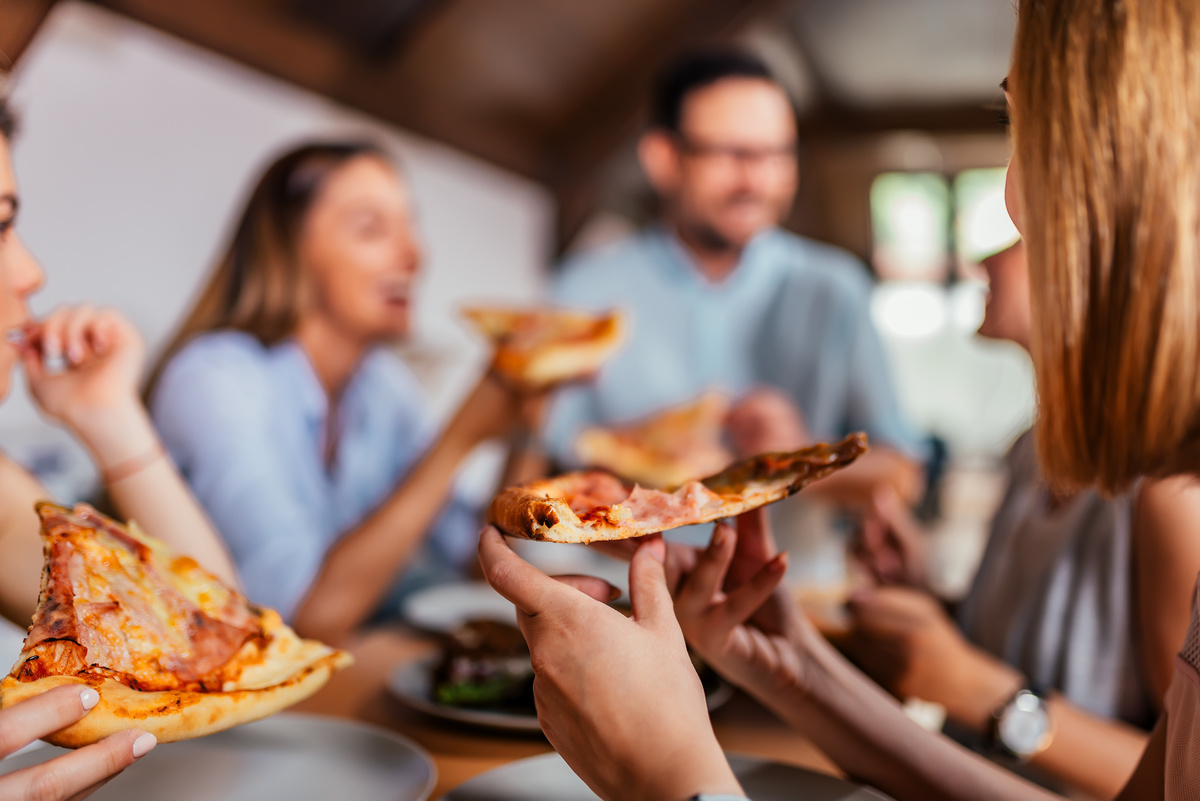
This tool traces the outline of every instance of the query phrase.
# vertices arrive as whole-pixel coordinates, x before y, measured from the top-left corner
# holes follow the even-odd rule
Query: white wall
[[[424,368],[436,408],[443,413],[466,387],[483,356],[482,348],[458,321],[454,311],[465,298],[531,298],[537,293],[547,256],[554,210],[548,193],[536,185],[460,153],[394,129],[92,5],[60,3],[20,63],[13,94],[23,121],[14,152],[22,199],[20,231],[47,270],[48,283],[32,304],[37,314],[65,302],[89,301],[116,306],[132,317],[154,350],[163,343],[217,252],[255,173],[273,151],[305,137],[367,133],[394,149],[403,162],[415,192],[428,254],[412,360]],[[0,445],[19,459],[60,465],[50,487],[70,499],[93,478],[81,453],[39,419],[19,386],[0,411]]]

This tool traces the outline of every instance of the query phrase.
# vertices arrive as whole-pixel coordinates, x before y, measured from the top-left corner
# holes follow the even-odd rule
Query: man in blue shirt
[[[660,197],[663,213],[660,223],[626,240],[570,259],[556,278],[551,294],[563,305],[584,308],[623,307],[631,317],[630,341],[592,383],[564,391],[553,407],[546,428],[547,449],[561,463],[574,464],[574,438],[587,425],[622,423],[692,399],[710,387],[723,390],[738,400],[728,422],[731,441],[742,454],[797,447],[811,440],[838,438],[851,431],[866,430],[874,450],[853,468],[821,483],[828,494],[861,501],[883,481],[911,500],[920,491],[919,440],[901,418],[881,343],[868,318],[871,279],[863,265],[847,253],[788,233],[778,227],[793,203],[798,177],[795,115],[789,99],[761,62],[745,53],[713,51],[688,57],[662,77],[655,99],[653,125],[638,143],[641,166]]]

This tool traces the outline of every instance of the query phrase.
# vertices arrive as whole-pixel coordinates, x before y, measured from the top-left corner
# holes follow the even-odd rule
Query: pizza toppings
[[[557,384],[583,379],[597,372],[624,340],[624,320],[619,312],[595,313],[564,309],[522,309],[472,308],[464,310],[464,315],[493,343],[495,350],[492,369],[511,383],[530,389],[545,389]]]
[[[764,454],[742,461],[702,481],[690,481],[673,492],[630,486],[609,475],[596,471],[577,472],[505,489],[495,497],[489,511],[489,520],[506,534],[536,540],[577,543],[629,538],[733,516],[792,495],[806,485],[850,464],[867,449],[865,434],[854,434],[837,444],[821,444],[788,453]]]
[[[165,545],[133,528],[124,527],[83,504],[71,510],[41,502],[36,508],[41,518],[46,562],[37,610],[21,655],[7,678],[0,682],[0,707],[5,707],[64,683],[88,684],[100,689],[101,703],[86,718],[49,738],[52,743],[72,747],[86,745],[136,722],[163,742],[196,737],[268,715],[315,692],[334,671],[350,662],[349,655],[314,641],[301,640],[270,610],[254,607],[236,590],[226,586],[191,559],[174,555]]]

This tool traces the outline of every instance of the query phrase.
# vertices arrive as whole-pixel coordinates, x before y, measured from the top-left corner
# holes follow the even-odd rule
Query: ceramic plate
[[[444,796],[442,801],[598,801],[597,797],[571,770],[558,754],[551,753],[514,762],[475,777]],[[741,757],[731,756],[730,763],[749,797],[757,801],[885,801],[888,797],[876,791],[832,777],[790,766]]]
[[[460,582],[434,586],[414,593],[406,598],[401,605],[401,615],[411,624],[426,631],[439,632],[449,632],[468,620],[477,619],[494,620],[516,626],[515,607],[484,582]]]
[[[439,660],[439,656],[435,654],[422,656],[399,664],[389,676],[388,687],[392,694],[407,705],[422,712],[445,720],[509,731],[540,732],[540,727],[536,715],[480,709],[467,709],[442,705],[433,701],[432,686],[433,671]],[[710,712],[725,704],[732,696],[734,691],[731,685],[718,678],[706,697],[707,705]]]
[[[196,740],[161,745],[89,798],[93,801],[268,801],[275,799],[298,801],[425,801],[435,785],[436,770],[430,758],[414,743],[384,729],[330,717],[285,713]],[[37,764],[67,752],[50,746],[0,760],[0,774]]]

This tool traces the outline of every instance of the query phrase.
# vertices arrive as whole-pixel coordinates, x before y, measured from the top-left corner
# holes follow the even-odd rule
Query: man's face
[[[651,134],[664,137],[661,169],[651,170],[651,179],[667,201],[678,225],[704,244],[715,249],[744,247],[756,233],[780,223],[790,208],[797,188],[796,131],[792,108],[784,92],[772,82],[754,78],[728,78],[690,93],[683,104],[678,137],[663,133]]]

